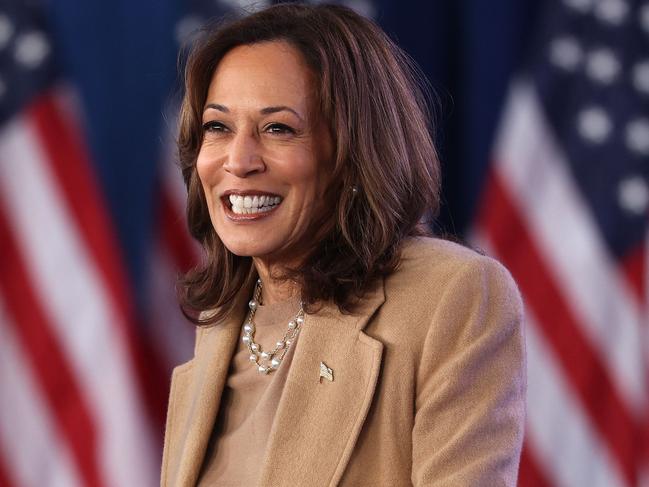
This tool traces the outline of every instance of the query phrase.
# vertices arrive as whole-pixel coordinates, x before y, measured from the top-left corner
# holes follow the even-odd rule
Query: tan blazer
[[[298,341],[268,443],[266,457],[261,468],[261,486],[479,486],[515,486],[523,434],[525,386],[525,363],[521,298],[508,272],[493,260],[452,243],[435,239],[412,239],[405,247],[398,270],[377,285],[363,300],[357,315],[343,315],[329,304],[307,318]],[[239,316],[218,325],[198,330],[194,359],[174,369],[167,417],[161,486],[195,486],[219,406],[231,356],[237,347],[245,306]],[[320,380],[320,361],[333,368],[334,381]],[[242,304],[250,298],[242,295]]]

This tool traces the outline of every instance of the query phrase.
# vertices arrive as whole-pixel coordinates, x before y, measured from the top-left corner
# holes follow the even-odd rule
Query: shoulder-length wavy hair
[[[191,50],[185,69],[185,92],[180,113],[178,148],[181,168],[188,192],[187,216],[190,232],[201,244],[206,254],[204,262],[180,278],[179,296],[183,312],[195,323],[201,325],[213,324],[228,316],[240,300],[234,299],[243,288],[250,288],[255,277],[252,258],[236,256],[225,247],[212,226],[205,198],[196,168],[197,157],[202,143],[202,114],[210,82],[217,65],[227,52],[236,47],[269,41],[285,41],[298,50],[315,76],[316,103],[334,141],[333,173],[327,198],[327,224],[308,229],[311,242],[297,267],[283,269],[281,277],[298,283],[307,310],[317,303],[333,301],[342,312],[352,312],[356,303],[377,279],[393,272],[398,265],[401,245],[405,237],[429,233],[427,218],[436,215],[439,207],[440,168],[431,137],[424,78],[409,57],[373,22],[342,6],[281,4],[250,15],[205,29]],[[198,311],[215,310],[205,319],[198,319]]]

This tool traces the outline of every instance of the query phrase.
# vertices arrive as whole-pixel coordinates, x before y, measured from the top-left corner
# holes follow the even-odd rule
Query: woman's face
[[[300,53],[287,42],[274,41],[237,47],[226,54],[215,70],[208,91],[203,114],[204,137],[197,160],[197,170],[206,198],[212,223],[218,235],[228,249],[236,255],[270,258],[282,252],[309,227],[321,205],[327,180],[326,173],[332,159],[332,141],[326,126],[317,114],[313,92],[314,80]]]

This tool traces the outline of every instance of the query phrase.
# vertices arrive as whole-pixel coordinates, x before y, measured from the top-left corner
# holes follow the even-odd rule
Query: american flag
[[[86,142],[83,126],[83,109],[73,88],[66,83],[42,5],[32,0],[21,2],[0,2],[0,486],[157,486],[170,367],[186,359],[191,350],[192,329],[180,326],[173,285],[177,270],[190,266],[196,254],[183,226],[182,183],[177,173],[165,172],[159,194],[159,231],[152,250],[151,309],[147,317],[135,311],[134,295]]]
[[[544,2],[526,67],[511,85],[476,226],[476,239],[509,268],[521,288],[526,303],[528,368],[528,421],[520,475],[520,486],[588,486],[625,487],[649,485],[649,415],[647,262],[649,219],[649,2],[620,0],[551,0]]]

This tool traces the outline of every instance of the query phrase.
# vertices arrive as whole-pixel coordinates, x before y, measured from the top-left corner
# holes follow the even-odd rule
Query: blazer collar
[[[170,486],[195,486],[198,478],[209,439],[219,407],[221,396],[228,373],[229,363],[238,341],[243,313],[233,316],[225,322],[206,329],[200,329],[197,335],[196,351],[191,372],[175,379],[189,380],[188,387],[180,389],[186,391],[186,398],[170,397],[170,404],[177,403],[183,406],[170,409],[169,414],[175,415],[167,424],[178,423],[181,431],[173,435],[172,440],[178,442],[174,445],[169,445],[172,464],[178,465],[176,470],[170,472]]]
[[[304,480],[304,485],[336,485],[342,476],[371,403],[380,369],[383,344],[361,331],[385,299],[382,279],[363,298],[354,314],[342,315],[333,304],[327,304],[315,313],[307,315],[299,337],[268,441],[266,456],[262,466],[259,485],[281,485],[287,478]],[[180,422],[182,445],[174,446],[171,455],[180,455],[177,473],[171,485],[194,486],[197,480],[217,414],[232,355],[236,349],[246,308],[241,306],[241,311],[223,323],[202,331],[199,339],[187,398],[182,402],[187,409],[175,411],[173,421]],[[333,370],[333,383],[320,378],[320,362]],[[245,302],[248,296],[242,296],[240,301]]]
[[[372,400],[380,368],[383,345],[361,331],[384,300],[383,281],[362,299],[356,314],[343,316],[334,305],[324,306],[319,312],[307,316],[295,349],[293,359],[268,441],[265,460],[262,465],[259,486],[284,485],[287,479],[294,479],[293,485],[337,485],[348,462]],[[333,382],[320,378],[320,362],[333,369]]]

